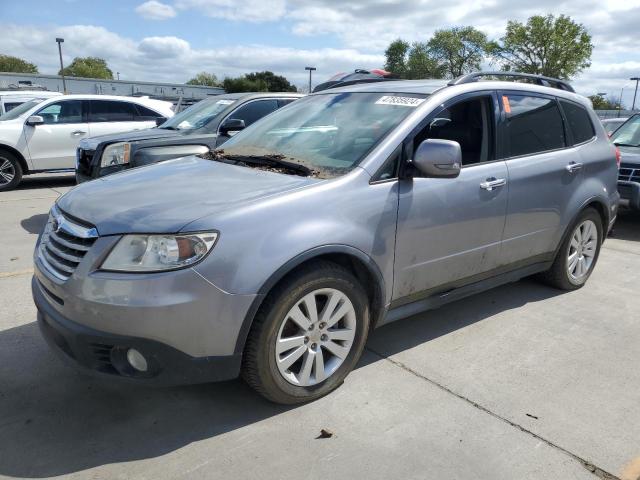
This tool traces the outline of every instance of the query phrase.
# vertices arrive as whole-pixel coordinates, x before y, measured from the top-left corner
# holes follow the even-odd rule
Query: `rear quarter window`
[[[560,100],[561,105],[568,123],[568,127],[572,134],[573,138],[573,145],[583,143],[591,139],[595,136],[595,131],[592,123],[589,114],[584,107],[568,101]]]

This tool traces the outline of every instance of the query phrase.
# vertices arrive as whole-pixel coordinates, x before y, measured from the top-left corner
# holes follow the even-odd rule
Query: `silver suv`
[[[479,82],[480,73],[451,81],[393,81],[331,89],[299,100],[248,127],[205,158],[191,156],[121,173],[76,187],[57,201],[36,247],[33,292],[42,332],[54,349],[81,366],[115,377],[125,377],[141,383],[172,384],[225,380],[240,375],[269,400],[288,404],[316,399],[338,387],[360,358],[370,329],[535,273],[552,286],[569,291],[582,287],[592,273],[604,238],[615,220],[618,202],[616,152],[588,101],[559,80],[532,77],[533,84],[491,80]]]

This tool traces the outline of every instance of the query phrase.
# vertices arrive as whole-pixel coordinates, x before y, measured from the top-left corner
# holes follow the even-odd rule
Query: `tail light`
[[[618,146],[615,146],[615,150],[616,162],[618,168],[620,168],[621,162],[621,153]]]

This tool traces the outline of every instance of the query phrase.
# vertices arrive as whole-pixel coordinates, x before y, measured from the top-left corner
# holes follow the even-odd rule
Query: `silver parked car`
[[[331,89],[300,99],[240,132],[207,158],[187,157],[121,173],[78,186],[59,199],[36,246],[33,293],[43,334],[54,348],[76,364],[115,377],[126,377],[141,383],[170,384],[216,381],[241,376],[262,395],[278,403],[296,403],[318,398],[338,387],[359,359],[372,328],[535,273],[551,285],[568,291],[582,287],[593,271],[601,245],[616,216],[618,202],[616,152],[589,103],[562,81],[521,75],[540,85],[499,81],[477,81],[481,74],[471,74],[453,81],[393,81]]]

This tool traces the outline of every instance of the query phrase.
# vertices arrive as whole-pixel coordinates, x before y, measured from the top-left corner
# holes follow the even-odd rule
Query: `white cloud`
[[[166,20],[176,16],[176,10],[170,5],[162,3],[156,0],[150,0],[139,5],[135,10],[142,17],[149,20]]]
[[[355,66],[376,67],[384,62],[384,55],[363,53],[356,49],[322,48],[313,50],[277,47],[259,44],[209,49],[196,48],[183,39],[172,36],[146,37],[139,41],[120,36],[101,27],[79,25],[47,29],[40,26],[10,25],[0,24],[0,28],[5,34],[7,39],[4,44],[5,51],[37,64],[42,73],[54,73],[58,71],[57,44],[51,40],[57,36],[65,37],[63,51],[65,65],[75,56],[98,56],[106,59],[110,68],[121,73],[121,78],[154,81],[184,82],[200,71],[211,71],[221,78],[228,76],[236,76],[255,71],[269,70],[285,76],[291,81],[301,86],[305,85],[309,74],[303,68],[310,64],[318,67],[317,79],[325,79],[337,72],[353,70]]]
[[[185,10],[192,9],[201,12],[209,17],[220,18],[237,21],[260,22],[272,21],[277,20],[284,16],[286,9],[285,0],[180,0],[176,0],[176,7]]]

